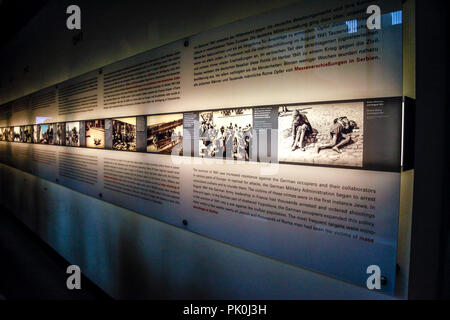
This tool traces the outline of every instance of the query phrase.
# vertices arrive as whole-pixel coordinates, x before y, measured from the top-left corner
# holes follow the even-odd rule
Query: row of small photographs
[[[33,141],[33,134],[32,136],[33,127],[36,127],[36,125],[34,126],[18,126],[14,127],[0,128],[0,141],[17,142],[21,142],[32,143]]]
[[[65,122],[67,123],[44,124],[0,128],[0,141],[44,144],[61,145],[75,147],[80,147],[80,126],[81,122]],[[147,116],[147,137],[146,146],[147,152],[167,154],[175,154],[182,155],[183,125],[183,113],[175,114]],[[136,117],[121,118],[112,119],[112,148],[116,150],[132,151],[136,151]],[[103,119],[85,121],[85,146],[89,148],[97,148],[101,149],[105,148],[105,120]]]
[[[277,119],[278,133],[277,153],[278,161],[285,162],[324,164],[363,167],[364,127],[364,102],[356,102],[342,102],[307,105],[297,105],[279,106]],[[199,135],[198,156],[206,158],[231,158],[237,160],[249,161],[255,157],[249,153],[254,137],[254,108],[236,108],[199,112]],[[183,137],[183,113],[147,116],[146,152],[183,155],[182,143]],[[53,126],[46,124],[39,125],[40,131],[36,126],[25,126],[0,129],[0,140],[9,141],[32,142],[73,146],[80,146],[80,122],[57,123],[53,134]],[[136,151],[136,117],[112,119],[112,148],[116,150]],[[85,145],[89,148],[105,148],[105,120],[85,120]]]

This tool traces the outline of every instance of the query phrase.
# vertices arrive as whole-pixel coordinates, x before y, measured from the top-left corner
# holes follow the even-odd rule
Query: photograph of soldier
[[[38,143],[43,144],[53,144],[54,136],[54,134],[53,125],[46,124],[42,124],[38,126],[40,127],[39,134]]]
[[[182,144],[183,136],[183,113],[173,114],[150,116],[147,117],[147,152],[179,155],[183,154]]]
[[[229,109],[217,111],[203,112],[199,114],[200,125],[199,140],[199,156],[204,157],[218,157],[239,160],[250,161],[250,146],[253,136],[253,112],[252,108],[241,108],[239,109]]]
[[[363,163],[363,129],[364,102],[347,102],[280,106],[278,110],[278,160],[281,162],[304,163],[362,167]]]
[[[65,132],[64,134],[65,127],[65,123],[57,123],[56,126],[56,134],[54,138],[56,146],[57,145],[64,145],[65,141]]]
[[[21,136],[20,141],[26,143],[32,143],[33,141],[33,126],[22,126],[21,129]]]
[[[16,142],[20,142],[21,138],[21,132],[20,127],[14,127],[13,130],[13,141]]]
[[[105,148],[105,120],[90,120],[85,122],[86,138],[86,147],[93,148]]]
[[[79,135],[80,127],[80,123],[78,122],[67,122],[66,125],[65,136],[65,140],[66,146],[79,147],[80,145],[80,139]]]
[[[128,151],[136,151],[136,117],[131,117],[129,118],[121,118],[112,120],[113,138],[113,149],[117,150]]]

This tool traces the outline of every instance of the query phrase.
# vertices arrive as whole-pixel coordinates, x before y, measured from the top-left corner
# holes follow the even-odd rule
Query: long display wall
[[[204,158],[229,159],[247,161],[357,168],[362,169],[399,172],[400,168],[401,135],[402,109],[402,97],[374,99],[275,105],[165,114],[53,123],[46,123],[0,128],[0,141],[72,147],[79,147],[162,154],[177,156],[191,156]],[[389,138],[388,145],[378,143],[379,139]],[[334,136],[336,140],[332,146]]]
[[[0,106],[0,161],[38,176],[153,218],[284,261],[364,286],[368,277],[367,267],[377,264],[386,280],[380,291],[394,293],[402,153],[402,30],[400,1],[325,1],[298,5],[241,21],[157,48],[90,72]],[[368,29],[366,8],[375,3],[381,8],[381,29]]]

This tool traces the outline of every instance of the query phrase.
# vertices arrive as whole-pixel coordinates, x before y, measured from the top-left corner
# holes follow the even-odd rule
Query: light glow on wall
[[[356,33],[357,31],[357,20],[356,19],[352,20],[346,21],[346,24],[348,28],[348,33]]]
[[[392,24],[393,25],[403,24],[402,23],[402,12],[401,10],[399,11],[391,12]]]

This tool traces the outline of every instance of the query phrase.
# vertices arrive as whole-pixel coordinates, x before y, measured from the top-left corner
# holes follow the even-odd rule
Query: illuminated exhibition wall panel
[[[397,18],[402,9],[400,1],[376,1],[383,9],[380,29],[368,29],[366,8],[372,3],[332,1],[297,5],[244,20],[193,36],[103,67],[1,106],[0,125],[0,161],[6,164],[103,200],[174,225],[185,224],[188,230],[365,287],[368,267],[377,264],[387,281],[380,290],[394,294],[400,198],[402,123],[402,25]]]

